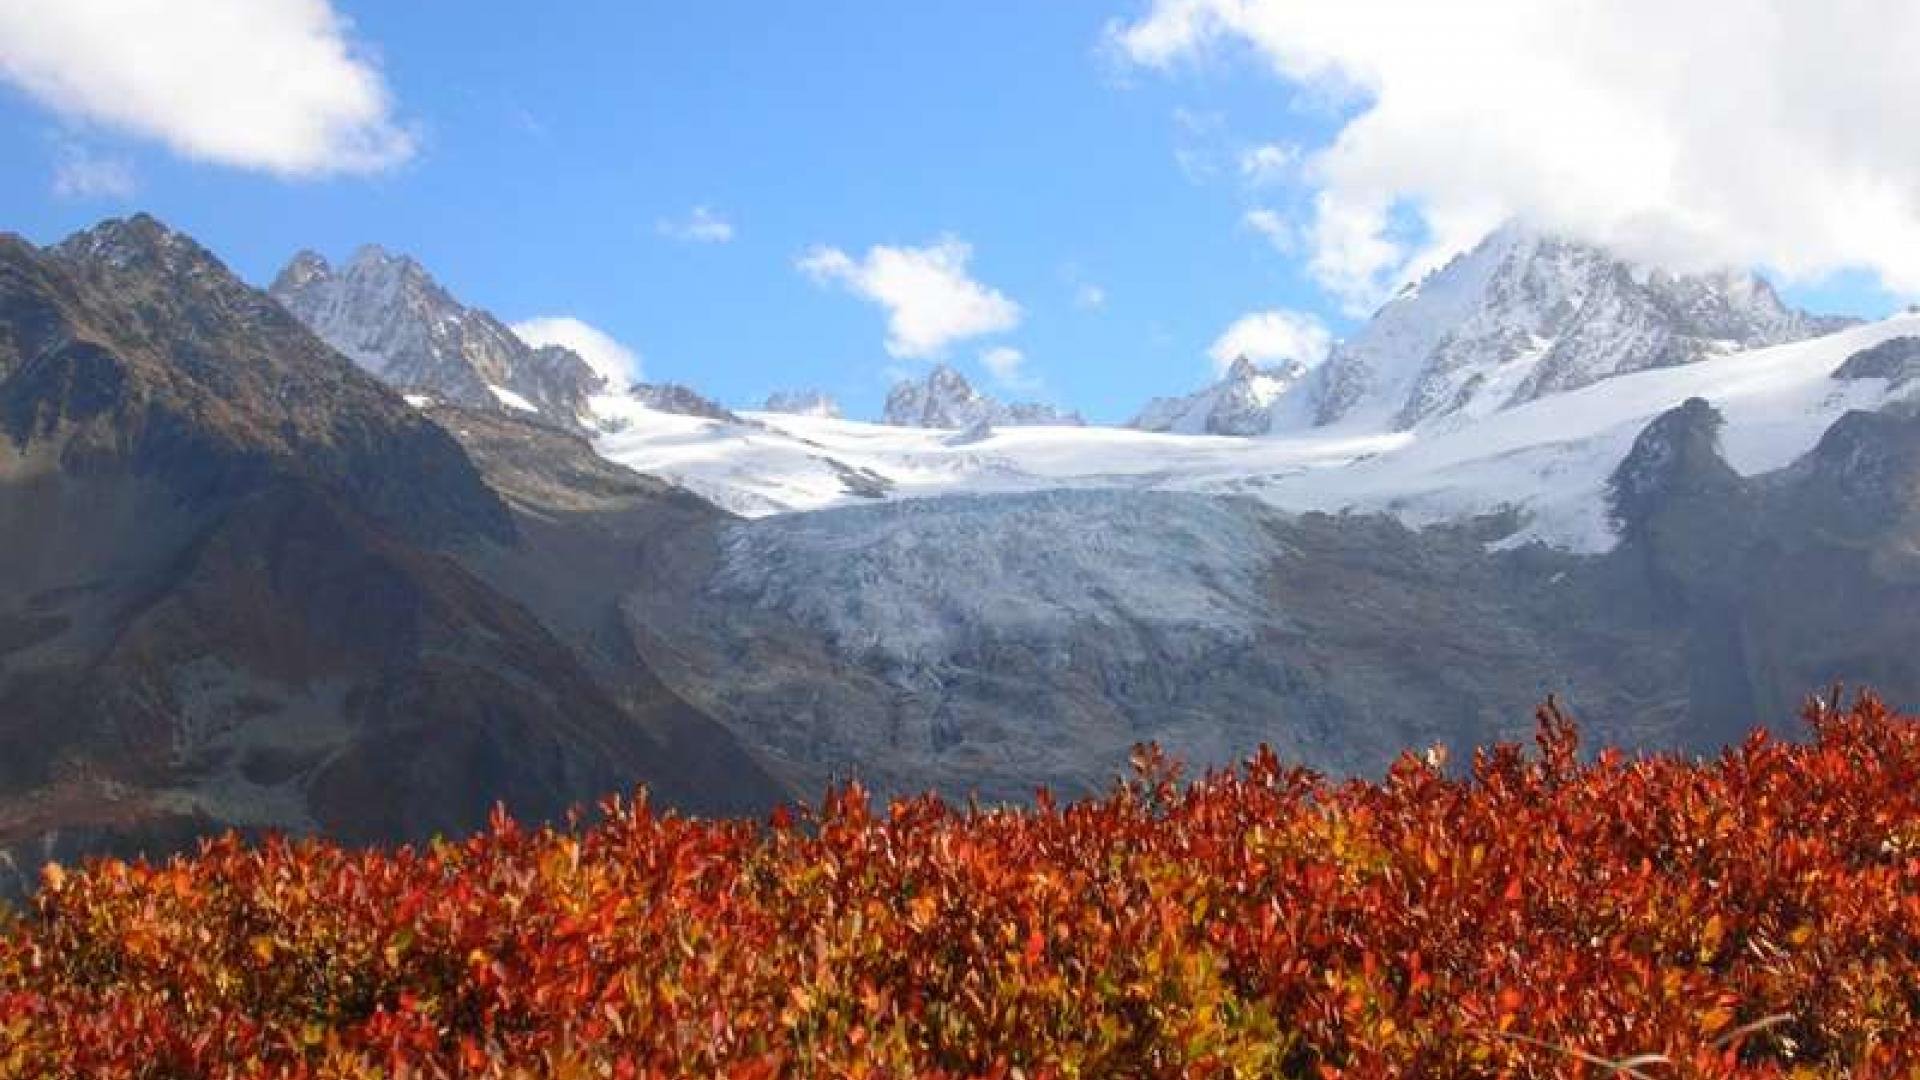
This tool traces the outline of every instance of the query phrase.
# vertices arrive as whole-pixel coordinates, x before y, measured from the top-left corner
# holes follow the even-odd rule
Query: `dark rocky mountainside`
[[[104,224],[48,250],[0,237],[0,843],[20,869],[48,854],[135,847],[163,849],[219,826],[319,831],[355,841],[414,839],[476,826],[497,798],[536,818],[647,780],[666,801],[700,809],[767,805],[779,792],[728,736],[631,662],[612,680],[580,624],[526,603],[490,580],[499,565],[535,563],[575,526],[559,506],[538,504],[504,467],[488,478],[451,434],[317,339],[271,298],[240,283],[207,252],[148,217]]]
[[[1887,380],[1895,390],[1920,380],[1920,338],[1902,336],[1890,339],[1852,355],[1832,374],[1835,379],[1846,380],[1874,378]]]
[[[1657,486],[1657,494],[1639,500],[1625,544],[1610,557],[1657,589],[1664,618],[1688,629],[1690,694],[1704,738],[1735,736],[1746,717],[1787,715],[1809,690],[1836,682],[1876,688],[1898,702],[1920,700],[1920,563],[1920,417],[1909,407],[1843,415],[1805,458],[1778,473],[1741,481],[1721,462],[1693,453],[1679,471],[1685,481]],[[1691,402],[1658,423],[1697,428],[1711,422]]]

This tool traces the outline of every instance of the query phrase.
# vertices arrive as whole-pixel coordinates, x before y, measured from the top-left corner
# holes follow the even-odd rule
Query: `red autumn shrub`
[[[1757,734],[1717,759],[1576,757],[1571,725],[1544,711],[1536,756],[1509,745],[1479,754],[1461,779],[1408,756],[1382,782],[1334,784],[1261,754],[1240,770],[1185,783],[1152,750],[1108,797],[1066,806],[960,811],[929,797],[875,809],[856,787],[836,792],[819,812],[764,823],[689,821],[616,800],[592,828],[530,831],[500,817],[485,835],[423,849],[360,853],[321,843],[216,841],[164,867],[101,861],[73,873],[50,868],[33,907],[0,931],[0,1077],[1025,1077],[1912,1076],[1920,1059],[1920,725],[1866,699],[1850,710],[1816,709],[1811,743],[1782,743]]]

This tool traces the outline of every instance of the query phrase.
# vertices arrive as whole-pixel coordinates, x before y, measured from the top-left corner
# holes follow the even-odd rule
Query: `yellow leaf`
[[[909,902],[910,920],[915,927],[924,929],[933,922],[937,911],[937,904],[932,898],[923,896],[914,899]]]
[[[1709,959],[1717,952],[1724,937],[1724,924],[1720,916],[1716,914],[1708,920],[1701,933],[1701,953],[1702,959]]]

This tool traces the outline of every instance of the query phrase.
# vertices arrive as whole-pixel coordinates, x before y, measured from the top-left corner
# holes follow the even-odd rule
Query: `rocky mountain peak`
[[[1262,367],[1243,355],[1232,362],[1218,383],[1188,396],[1154,399],[1129,425],[1135,428],[1149,431],[1238,436],[1264,435],[1275,428],[1276,412],[1288,391],[1300,383],[1310,372],[1304,364],[1290,359]]]
[[[895,426],[963,430],[983,421],[989,425],[1080,425],[1084,421],[1076,414],[1063,412],[1052,406],[1031,402],[1006,405],[979,391],[959,371],[943,363],[935,366],[923,381],[902,380],[894,385],[887,398],[882,422]]]
[[[313,252],[302,252],[275,278],[272,296],[332,346],[397,389],[471,408],[532,412],[550,422],[579,429],[589,420],[589,397],[606,389],[604,381],[579,355],[560,347],[533,349],[487,311],[466,307],[449,293],[414,259],[368,244],[356,250],[345,265],[335,269]]]
[[[140,213],[124,219],[111,219],[72,235],[50,249],[57,257],[95,269],[122,272],[160,273],[172,278],[184,275],[225,275],[225,267],[214,255],[185,234],[180,233],[148,214]]]
[[[1391,300],[1350,340],[1336,346],[1311,387],[1313,409],[1302,413],[1306,423],[1406,430],[1437,424],[1455,424],[1624,373],[1686,364],[1731,351],[1789,342],[1831,331],[1837,324],[1788,308],[1765,281],[1745,273],[1675,274],[1632,262],[1595,245],[1508,225]]]
[[[1658,417],[1646,427],[1609,480],[1609,511],[1620,533],[1630,538],[1643,532],[1650,522],[1676,500],[1737,490],[1743,482],[1721,453],[1718,437],[1725,421],[1722,413],[1703,398],[1694,397]]]
[[[801,390],[797,391],[779,391],[769,395],[763,406],[763,411],[770,412],[830,419],[842,418],[842,409],[835,399],[817,390]]]
[[[331,265],[323,256],[310,250],[301,250],[282,270],[270,287],[270,292],[277,294],[286,293],[311,287],[316,283],[330,279],[333,273]]]
[[[676,383],[639,383],[630,388],[629,395],[649,408],[657,411],[739,424],[740,418],[725,407],[685,385]]]

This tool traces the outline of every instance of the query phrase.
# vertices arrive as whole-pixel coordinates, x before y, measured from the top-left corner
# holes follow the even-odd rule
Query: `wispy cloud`
[[[1005,388],[1024,393],[1038,392],[1043,386],[1042,381],[1027,369],[1027,357],[1020,349],[1002,345],[983,350],[979,360],[997,383]]]
[[[1242,222],[1249,229],[1263,237],[1275,250],[1284,254],[1292,254],[1298,249],[1299,243],[1296,231],[1284,216],[1271,208],[1256,207],[1243,214]]]
[[[679,219],[661,219],[656,224],[657,231],[662,235],[672,239],[688,243],[719,244],[729,243],[735,238],[736,232],[734,225],[722,215],[705,205],[695,206],[686,217]]]
[[[1106,289],[1101,285],[1089,280],[1080,264],[1074,261],[1068,261],[1061,264],[1058,270],[1059,279],[1071,292],[1072,303],[1075,308],[1084,311],[1098,310],[1106,305],[1108,296]]]
[[[80,143],[61,140],[55,146],[52,192],[57,196],[70,199],[129,199],[139,190],[138,179],[130,162],[122,157],[103,155]]]
[[[1267,185],[1291,178],[1299,158],[1299,151],[1295,146],[1273,143],[1267,143],[1242,148],[1238,158],[1239,174],[1243,180],[1254,185]]]

